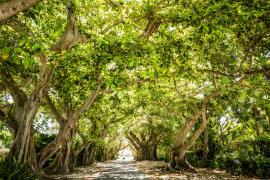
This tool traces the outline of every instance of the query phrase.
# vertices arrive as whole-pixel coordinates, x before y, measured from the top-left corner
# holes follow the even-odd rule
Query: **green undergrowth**
[[[28,165],[28,163],[22,163],[15,159],[16,158],[11,159],[6,157],[7,158],[1,158],[0,161],[0,180],[33,180],[38,179],[38,175],[36,174],[32,174],[30,169]]]
[[[270,178],[270,138],[266,136],[262,136],[254,140],[245,140],[240,143],[239,144],[237,149],[233,149],[225,151],[217,151],[217,148],[214,154],[208,154],[208,158],[205,164],[202,161],[202,154],[195,151],[189,151],[186,155],[187,159],[193,166],[198,167],[208,167],[215,168],[224,169],[232,173],[247,175],[253,177],[257,177]]]

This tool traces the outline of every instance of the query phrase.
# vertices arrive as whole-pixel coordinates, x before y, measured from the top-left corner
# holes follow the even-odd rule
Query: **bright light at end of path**
[[[127,161],[134,160],[134,158],[131,151],[129,147],[128,147],[124,149],[119,152],[119,156],[118,160],[123,160]]]

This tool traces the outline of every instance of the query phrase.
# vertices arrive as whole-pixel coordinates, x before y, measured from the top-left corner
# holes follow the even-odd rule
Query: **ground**
[[[118,160],[116,161],[99,162],[92,166],[82,167],[76,168],[76,171],[74,173],[61,175],[55,175],[49,176],[53,179],[70,179],[74,180],[107,179],[154,179],[152,180],[159,179],[173,179],[196,180],[213,179],[224,180],[239,179],[243,180],[248,179],[256,179],[254,178],[250,178],[239,175],[233,175],[225,171],[202,168],[197,168],[197,173],[191,172],[172,172],[166,171],[167,164],[163,161],[139,161],[139,162],[128,160]]]
[[[247,180],[245,179],[251,180],[251,179],[255,180],[257,178],[251,178],[240,175],[233,175],[229,173],[228,173],[224,170],[211,169],[205,168],[196,168],[197,173],[186,171],[181,172],[177,171],[173,172],[166,171],[167,163],[163,161],[139,161],[137,162],[136,163],[137,167],[139,167],[143,173],[147,175],[149,178],[154,180],[157,179],[173,179],[194,180],[207,180],[211,179],[226,180],[235,180],[233,179]]]
[[[109,161],[101,163],[100,162],[95,164],[96,165],[91,166],[76,168],[75,172],[71,174],[59,175],[51,175],[50,177],[54,179],[71,179],[76,180],[87,179],[144,179],[142,180],[150,179],[145,175],[144,175],[136,165],[135,161],[134,161],[115,160],[117,161]]]

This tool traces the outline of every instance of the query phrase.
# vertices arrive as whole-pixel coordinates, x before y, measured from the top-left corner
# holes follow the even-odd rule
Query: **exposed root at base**
[[[195,170],[197,169],[192,166],[192,164],[191,166],[185,158],[184,160],[179,162],[179,161],[173,166],[169,165],[172,166],[170,167],[174,169],[182,172],[187,171],[196,173],[197,171]]]

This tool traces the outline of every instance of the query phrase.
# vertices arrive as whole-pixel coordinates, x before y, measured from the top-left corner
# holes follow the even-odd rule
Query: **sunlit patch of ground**
[[[244,176],[238,175],[233,175],[223,170],[212,169],[202,168],[197,168],[197,173],[185,171],[183,172],[178,171],[172,172],[166,170],[167,164],[166,162],[162,161],[139,161],[137,162],[136,163],[137,167],[139,167],[141,171],[149,177],[154,180],[157,179],[170,179],[199,180],[217,179],[222,180],[231,180],[238,179],[242,180],[249,179],[253,179],[255,180],[255,178],[249,178]]]

